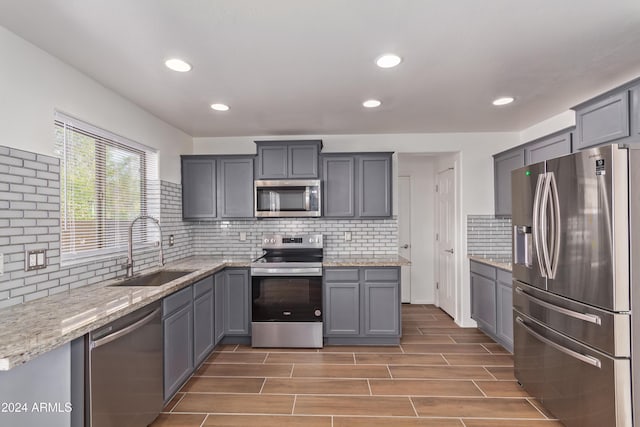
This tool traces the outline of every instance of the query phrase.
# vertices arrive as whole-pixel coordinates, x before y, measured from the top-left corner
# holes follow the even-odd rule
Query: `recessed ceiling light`
[[[180,59],[176,58],[172,58],[165,61],[165,65],[170,69],[174,71],[181,72],[187,72],[191,70],[192,66],[188,63]]]
[[[511,97],[507,96],[508,97],[501,97],[496,99],[491,103],[495,106],[501,106],[509,104],[513,102],[515,98]]]
[[[372,99],[364,101],[362,105],[367,108],[373,108],[378,107],[381,105],[381,101],[375,99]]]
[[[218,111],[227,111],[229,110],[229,106],[225,104],[219,103],[215,103],[211,105],[211,107],[212,109]]]
[[[397,55],[393,54],[384,54],[376,59],[376,63],[379,67],[384,68],[390,68],[394,67],[398,65],[402,62],[402,58]]]

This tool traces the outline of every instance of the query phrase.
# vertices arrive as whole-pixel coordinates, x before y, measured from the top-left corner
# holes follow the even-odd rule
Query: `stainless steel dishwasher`
[[[87,415],[90,427],[143,427],[149,425],[161,411],[163,406],[163,345],[160,301],[136,311],[90,333],[89,338]]]

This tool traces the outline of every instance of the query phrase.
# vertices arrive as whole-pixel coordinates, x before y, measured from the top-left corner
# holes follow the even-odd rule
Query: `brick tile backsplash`
[[[492,215],[468,215],[467,220],[467,251],[468,255],[481,256],[492,259],[511,262],[512,248],[511,218],[507,217],[496,217]]]
[[[90,262],[61,265],[60,250],[60,175],[59,159],[12,148],[0,146],[0,251],[4,256],[4,274],[0,276],[0,308],[30,301],[125,275],[126,253]],[[187,222],[182,220],[181,188],[179,184],[162,181],[160,185],[160,218],[163,234],[163,245],[166,263],[193,255],[208,255],[250,258],[260,253],[262,233],[321,233],[325,236],[325,256],[381,256],[397,254],[398,225],[396,219],[372,220],[302,219],[277,219]],[[157,248],[145,249],[135,248],[135,273],[158,266]],[[48,266],[42,270],[24,271],[25,250],[46,249]],[[174,236],[175,244],[170,248],[168,244],[170,235]],[[344,234],[351,231],[351,241],[345,241]],[[240,241],[240,232],[246,232],[246,241]]]

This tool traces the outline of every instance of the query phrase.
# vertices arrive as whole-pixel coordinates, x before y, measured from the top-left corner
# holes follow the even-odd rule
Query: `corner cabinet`
[[[512,291],[511,277],[511,272],[470,260],[471,308],[471,317],[478,323],[478,327],[497,342],[504,346],[509,351],[513,351]]]
[[[323,196],[323,216],[327,217],[348,218],[383,218],[392,216],[392,153],[344,154],[326,154],[322,156]]]
[[[306,140],[302,141],[255,141],[257,145],[256,179],[314,179],[319,177],[319,154],[323,143],[319,140]]]
[[[525,166],[525,152],[523,148],[516,149],[507,151],[494,156],[494,189],[495,215],[511,215],[511,172],[515,169]]]
[[[326,344],[361,345],[398,345],[401,334],[400,306],[400,284],[399,267],[363,267],[361,268],[326,268],[324,276],[324,335]]]
[[[254,156],[196,156],[181,156],[182,178],[182,203],[184,219],[198,219],[249,218],[254,217],[253,194],[254,186],[253,182]]]

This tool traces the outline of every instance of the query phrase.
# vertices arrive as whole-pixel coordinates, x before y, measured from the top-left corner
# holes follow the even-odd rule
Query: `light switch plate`
[[[345,231],[344,236],[344,240],[346,241],[350,241],[352,240],[352,236],[351,232],[347,231]]]
[[[25,271],[29,271],[33,270],[46,268],[46,250],[26,250],[25,253]]]
[[[246,232],[240,232],[240,241],[246,241],[247,237],[247,236]]]

